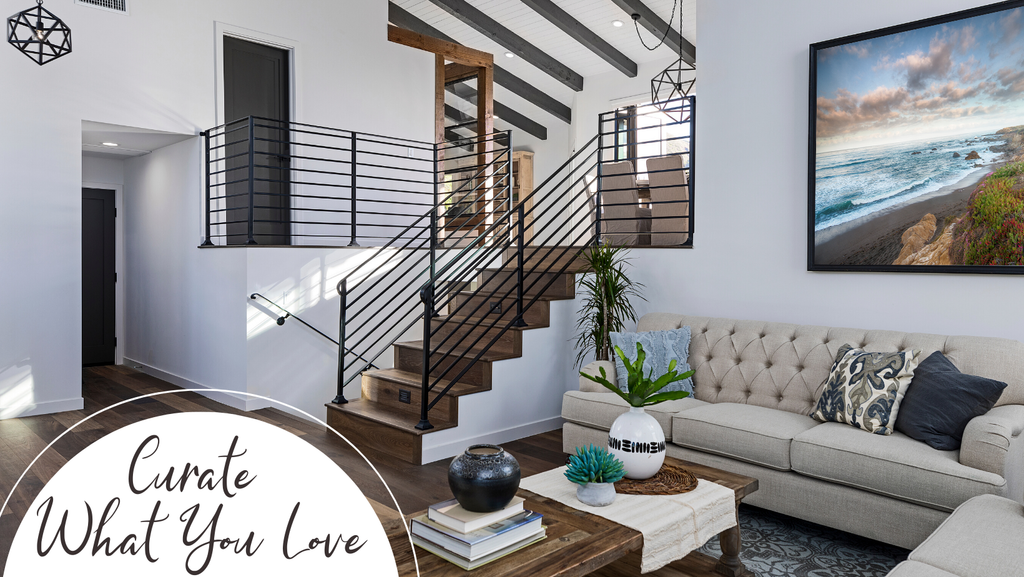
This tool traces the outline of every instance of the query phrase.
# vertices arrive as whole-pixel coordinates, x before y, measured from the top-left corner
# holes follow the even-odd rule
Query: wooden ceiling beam
[[[522,114],[497,101],[493,101],[493,111],[495,117],[541,140],[547,140],[547,128]],[[478,94],[476,90],[464,83],[457,83],[445,87],[447,91],[475,105],[478,101]]]
[[[522,2],[531,8],[538,14],[601,58],[628,77],[632,78],[637,76],[637,64],[625,55],[558,6],[551,0],[522,0]]]
[[[477,68],[455,63],[445,64],[445,84],[449,84],[469,79],[478,76],[478,68]]]
[[[583,91],[584,77],[516,34],[464,0],[429,0],[434,4],[482,34],[490,38],[510,52],[546,73],[577,92]]]
[[[494,79],[495,83],[566,123],[572,123],[572,112],[570,107],[563,104],[551,96],[497,65],[494,65]],[[409,30],[458,44],[454,39],[419,19],[393,2],[389,2],[389,21],[393,24]]]
[[[696,57],[696,47],[680,35],[677,28],[679,23],[673,23],[673,28],[669,30],[669,25],[640,0],[612,0],[618,7],[629,15],[638,14],[639,18],[638,23],[654,35],[658,42],[665,35],[665,43],[678,53],[682,51],[682,57],[688,64],[695,65]]]
[[[450,61],[475,67],[493,67],[493,55],[455,43],[425,35],[396,26],[388,25],[388,40],[393,42],[439,55]]]

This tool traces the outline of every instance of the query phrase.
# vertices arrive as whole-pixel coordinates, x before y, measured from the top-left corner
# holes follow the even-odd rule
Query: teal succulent
[[[685,391],[670,391],[662,393],[657,392],[669,384],[678,381],[684,380],[695,374],[692,370],[678,375],[675,369],[677,363],[674,358],[669,365],[668,372],[656,379],[652,380],[653,370],[645,377],[643,373],[643,364],[646,357],[641,344],[637,342],[637,360],[632,363],[619,347],[615,346],[615,351],[624,363],[628,375],[627,386],[627,392],[623,392],[619,387],[608,380],[605,369],[600,367],[600,377],[593,376],[580,371],[580,375],[604,386],[621,397],[632,407],[643,407],[660,403],[665,401],[682,399],[690,395]]]
[[[609,453],[607,449],[592,444],[588,447],[577,447],[575,455],[570,456],[569,463],[564,474],[569,481],[582,485],[590,483],[613,483],[622,479],[625,474],[623,463],[614,456]]]

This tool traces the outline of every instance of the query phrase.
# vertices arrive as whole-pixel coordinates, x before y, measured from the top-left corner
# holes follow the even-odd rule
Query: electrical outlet
[[[415,156],[415,152],[413,148],[407,148],[407,156],[410,158],[414,158]]]

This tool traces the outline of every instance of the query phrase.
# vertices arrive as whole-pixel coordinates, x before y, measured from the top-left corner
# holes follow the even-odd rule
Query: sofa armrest
[[[1011,474],[1010,467],[1017,459],[1015,453],[1021,452],[1021,443],[1017,442],[1020,435],[1024,430],[1024,405],[1003,405],[992,409],[987,413],[971,420],[965,430],[959,456],[960,463],[966,466],[997,474],[1010,481],[1008,475],[1019,476],[1024,472],[1020,471]]]
[[[607,378],[612,383],[616,383],[616,369],[615,364],[609,361],[594,361],[583,367],[582,372],[596,376],[600,376],[600,367],[604,367],[606,372]],[[607,388],[580,375],[579,380],[579,390],[582,392],[603,392],[613,394]]]

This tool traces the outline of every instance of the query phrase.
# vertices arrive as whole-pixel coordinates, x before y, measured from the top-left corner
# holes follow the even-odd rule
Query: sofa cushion
[[[895,425],[895,429],[934,448],[942,450],[954,450],[960,448],[965,428],[971,419],[988,412],[994,405],[1007,385],[1003,382],[963,373],[938,350],[928,357],[915,369],[913,379],[904,397]]]
[[[959,507],[935,532],[910,554],[910,560],[926,564],[961,577],[989,577],[999,575],[1019,575],[1024,565],[1024,510],[1020,503],[1004,498],[986,495],[972,499]]]
[[[690,371],[690,367],[687,361],[691,337],[689,327],[684,326],[679,329],[664,331],[654,331],[641,333],[613,332],[609,335],[613,345],[621,350],[630,361],[635,362],[637,358],[637,343],[641,344],[645,355],[643,367],[645,376],[649,376],[655,380],[668,372],[670,364],[674,359],[677,363],[675,370],[680,374]],[[617,384],[624,391],[628,391],[628,373],[622,358],[614,354]],[[692,377],[681,381],[670,383],[660,390],[661,392],[676,391],[684,391],[693,394]]]
[[[792,438],[820,424],[808,416],[751,405],[732,403],[717,403],[698,407],[679,413],[673,417],[672,440],[674,444],[784,471],[791,470],[790,454]]]
[[[893,431],[901,402],[910,383],[919,360],[920,351],[906,352],[867,352],[848,344],[841,346],[811,416],[820,421],[849,424],[872,433],[888,436]]]
[[[612,392],[592,392],[570,391],[563,394],[562,419],[581,425],[608,431],[617,417],[629,409],[629,405],[617,395]],[[656,419],[663,429],[666,439],[672,439],[672,418],[676,413],[708,404],[690,397],[679,400],[669,401],[646,407],[645,411]]]
[[[897,432],[887,436],[875,435],[842,424],[826,423],[801,433],[793,439],[791,452],[792,470],[819,479],[843,484],[923,505],[939,510],[951,511],[971,497],[982,494],[1003,494],[1006,484],[1002,476],[960,465],[957,451],[939,451]]]

